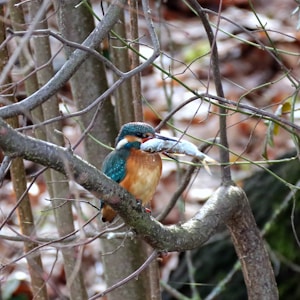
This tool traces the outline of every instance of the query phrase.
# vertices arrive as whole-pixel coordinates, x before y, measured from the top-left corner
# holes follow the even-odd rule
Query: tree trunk
[[[147,252],[146,245],[140,240],[134,241],[128,240],[124,242],[124,246],[115,252],[119,245],[120,241],[111,241],[105,240],[101,242],[103,253],[113,252],[113,254],[103,256],[103,260],[107,285],[110,286],[134,272],[147,259]],[[75,75],[71,80],[72,92],[75,100],[79,109],[84,109],[90,104],[107,89],[106,75],[104,66],[94,58],[90,57],[79,69]],[[83,5],[75,7],[80,1],[76,1],[61,1],[57,2],[59,25],[62,35],[67,39],[71,41],[81,43],[94,28],[92,13]],[[82,121],[84,128],[88,128],[93,120],[93,124],[92,129],[88,132],[96,139],[107,144],[112,144],[117,134],[114,119],[114,110],[108,98],[104,103],[100,110],[95,109],[81,116]],[[146,295],[150,295],[149,279],[145,272],[139,278],[139,280],[133,280],[124,286],[108,294],[108,299],[132,299],[145,299]],[[131,91],[130,84],[130,79],[121,86],[122,97],[117,97],[117,106],[126,107],[126,110],[118,109],[118,118],[120,118],[125,122],[133,121],[134,113],[132,103],[132,94],[128,95],[127,91]],[[85,150],[86,156],[90,162],[100,169],[102,164],[103,159],[107,153],[106,149],[99,150],[99,144],[90,138],[85,139]],[[129,69],[128,51],[123,51],[117,54],[117,63],[113,61],[116,66],[120,67],[121,62],[126,61],[126,66],[122,65],[121,70]],[[74,49],[66,48],[67,57]],[[78,33],[78,25],[82,29]],[[93,119],[96,112],[97,115],[94,121]]]
[[[247,287],[248,299],[251,300],[258,300],[263,299],[268,300],[275,300],[279,298],[277,286],[272,266],[271,265],[270,259],[264,245],[262,238],[258,229],[248,201],[244,201],[243,209],[240,210],[226,223],[230,231],[232,240],[241,264],[244,280]]]
[[[10,171],[14,188],[17,199],[21,201],[18,206],[17,212],[20,225],[21,233],[27,236],[36,236],[36,232],[35,223],[29,196],[28,193],[24,194],[26,192],[27,186],[26,176],[24,164],[22,158],[16,158],[12,160]],[[28,268],[31,280],[32,293],[37,300],[48,299],[46,282],[45,282],[43,274],[44,272],[42,260],[40,253],[37,249],[34,256],[28,256],[27,258]],[[13,28],[17,30],[25,23],[23,14],[23,10],[14,5],[20,1],[10,1],[10,12]],[[25,89],[27,94],[29,95],[37,89],[36,77],[33,75],[28,78],[25,82]],[[25,252],[29,252],[38,246],[38,243],[27,241],[23,243]],[[19,122],[17,117],[13,117],[8,120],[8,122],[11,126],[17,128],[19,127]],[[28,62],[25,56],[22,54],[19,56],[21,68],[27,66]],[[5,48],[1,52],[0,57],[1,55],[0,61],[4,62],[8,61],[8,54]],[[4,25],[1,21],[1,42],[4,42],[5,32]],[[1,16],[4,16],[2,4],[1,6]],[[0,68],[2,72],[3,66],[1,62],[1,64]],[[14,101],[13,96],[11,100]]]
[[[114,146],[114,137],[117,132],[115,122],[114,109],[109,97],[98,106],[81,115],[82,127],[82,132],[88,128],[84,141],[85,151],[88,161],[92,162],[96,167],[100,168],[103,160],[109,151],[105,148],[101,148],[97,141]],[[92,103],[106,90],[108,86],[106,76],[106,70],[102,62],[101,62],[94,57],[90,56],[79,68],[75,74],[70,80],[73,97],[79,111],[84,109]],[[94,28],[94,22],[92,13],[84,4],[78,5],[81,1],[79,0],[65,0],[61,1],[55,1],[57,12],[59,29],[63,37],[72,42],[82,43]],[[65,46],[65,51],[67,58],[76,49]]]
[[[52,205],[56,221],[59,236],[64,236],[74,231],[72,208],[71,202],[67,202],[63,199],[68,199],[70,194],[68,180],[66,176],[53,170],[46,170],[45,177],[49,193],[52,200]],[[64,261],[64,268],[66,275],[66,279],[70,294],[71,299],[85,299],[87,295],[83,279],[83,275],[80,266],[80,261],[77,257],[78,249],[70,247],[61,249]],[[51,60],[51,51],[48,37],[36,37],[33,42],[37,67],[42,66]],[[43,104],[42,110],[36,108],[33,112],[33,120],[36,124],[37,122],[50,119],[59,115],[58,98],[53,95],[50,100]],[[64,140],[62,136],[55,134],[55,130],[62,131],[62,122],[58,122],[45,126],[45,132],[37,131],[38,136],[59,145],[64,145]],[[42,67],[37,73],[38,85],[43,86],[51,79],[54,74],[52,64]],[[43,1],[39,0],[35,0],[30,3],[30,13],[33,20],[40,9]],[[43,21],[39,22],[36,27],[38,29],[48,29],[46,14],[44,13]]]

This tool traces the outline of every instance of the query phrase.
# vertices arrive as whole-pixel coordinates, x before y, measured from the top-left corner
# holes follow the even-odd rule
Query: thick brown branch
[[[97,169],[72,153],[72,151],[49,143],[25,136],[17,132],[0,119],[0,146],[6,155],[15,157],[19,156],[32,161],[54,169],[65,174],[91,192],[97,197],[107,201],[120,215],[128,225],[132,227],[146,240],[156,249],[170,251],[182,251],[198,247],[209,239],[231,216],[235,212],[243,207],[247,201],[242,190],[237,187],[232,186],[219,188],[196,215],[186,223],[177,225],[164,226],[151,217],[148,213],[144,212],[141,206],[135,201],[134,197],[116,183],[112,181]]]
[[[272,267],[257,226],[252,225],[256,223],[249,205],[247,205],[233,216],[227,223],[228,228],[229,228],[234,246],[239,257],[245,282],[247,286],[248,299],[278,299],[278,291]]]

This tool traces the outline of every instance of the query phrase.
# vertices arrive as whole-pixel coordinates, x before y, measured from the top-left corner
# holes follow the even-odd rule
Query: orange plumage
[[[140,148],[141,143],[151,138],[155,138],[155,131],[150,125],[143,123],[136,122],[126,124],[122,127],[116,141],[116,149],[108,155],[103,163],[103,167],[102,169],[104,173],[118,183],[129,192],[144,205],[148,204],[151,200],[154,194],[160,178],[162,169],[162,163],[160,155],[156,153],[150,153],[141,151]],[[115,217],[117,213],[107,204],[102,204],[102,220],[111,222]]]

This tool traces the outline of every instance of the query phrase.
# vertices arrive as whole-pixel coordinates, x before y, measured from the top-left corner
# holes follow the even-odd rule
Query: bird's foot
[[[136,199],[137,203],[141,210],[143,210],[147,213],[151,214],[151,209],[148,208],[143,206],[142,203],[142,201],[138,199]]]
[[[146,213],[152,214],[151,213],[151,209],[150,209],[146,207],[144,207]]]

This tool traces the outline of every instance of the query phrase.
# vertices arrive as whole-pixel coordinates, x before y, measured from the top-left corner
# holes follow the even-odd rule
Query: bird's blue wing
[[[103,173],[118,183],[119,183],[125,178],[126,172],[126,162],[129,155],[129,151],[127,150],[119,149],[121,150],[116,150],[112,152],[107,156],[103,162],[102,167],[102,169]],[[102,214],[102,219],[104,222],[107,221],[111,222],[115,216],[111,217],[108,213],[107,215],[107,210],[111,212],[108,208],[109,206],[106,204],[101,200],[100,201],[100,206]]]
[[[103,173],[109,177],[113,180],[119,183],[123,180],[126,174],[126,160],[130,152],[126,151],[127,152],[123,151],[118,150],[120,151],[114,151],[109,154],[105,159],[103,162],[102,169]]]

